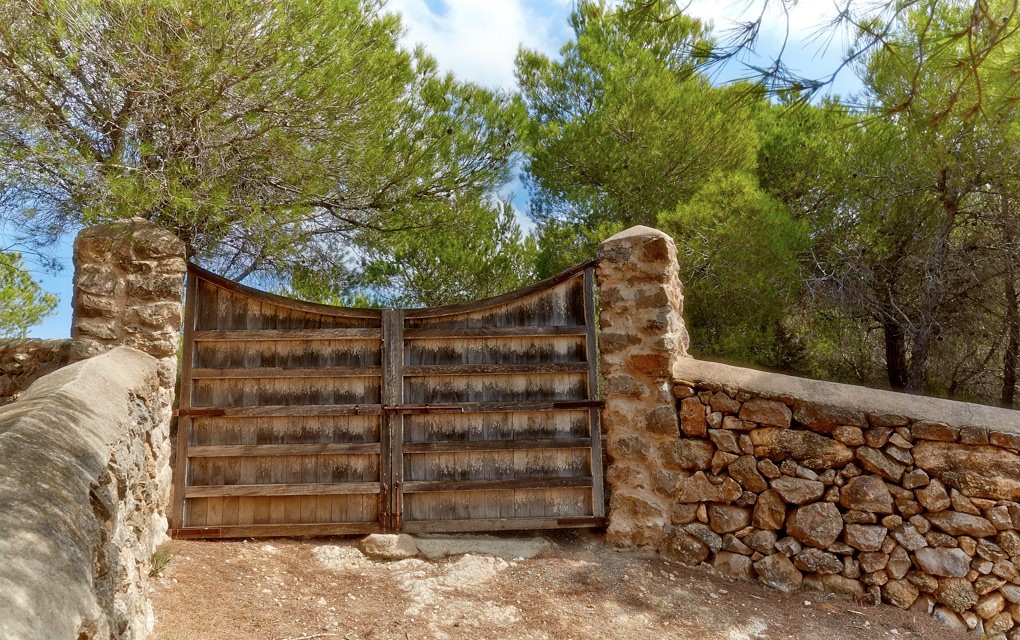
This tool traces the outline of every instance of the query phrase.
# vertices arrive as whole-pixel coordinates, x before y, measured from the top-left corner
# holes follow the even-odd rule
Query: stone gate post
[[[678,434],[678,415],[672,389],[672,364],[679,358],[687,358],[688,334],[682,318],[683,298],[675,244],[665,232],[638,225],[613,236],[599,246],[597,275],[600,289],[600,344],[605,403],[602,420],[609,463],[605,476],[610,497],[607,542],[621,546],[657,545],[663,534],[663,527],[669,524],[670,506],[665,497],[672,493],[681,478],[673,458]]]

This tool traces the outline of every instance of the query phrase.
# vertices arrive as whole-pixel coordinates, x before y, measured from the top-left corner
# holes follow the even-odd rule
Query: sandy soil
[[[174,541],[169,544],[170,560],[157,579],[155,640],[444,639],[458,640],[507,639],[645,640],[666,638],[712,640],[852,640],[895,639],[961,640],[967,636],[955,634],[928,617],[885,606],[870,606],[815,592],[783,594],[705,570],[686,567],[645,552],[609,550],[588,532],[556,532],[527,538],[467,536],[458,551],[472,548],[471,539],[480,542],[475,552],[436,558],[385,562],[368,559],[356,548],[356,539],[209,541]]]

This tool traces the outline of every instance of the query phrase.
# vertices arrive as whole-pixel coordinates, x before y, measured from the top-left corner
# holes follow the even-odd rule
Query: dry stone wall
[[[638,227],[606,241],[601,250],[602,356],[606,405],[603,418],[608,458],[609,542],[625,546],[655,546],[664,555],[692,565],[707,563],[719,571],[787,591],[809,587],[931,614],[953,627],[985,634],[984,638],[1020,640],[1020,412],[778,375],[696,360],[687,355],[673,244],[653,230]]]
[[[18,339],[2,339],[0,343],[0,405],[6,404],[12,401],[36,379],[70,362],[72,344],[70,339],[58,340]]]
[[[6,640],[70,640],[143,639],[154,626],[147,585],[155,546],[166,539],[165,494],[168,479],[161,444],[167,437],[171,407],[162,389],[157,360],[136,350],[123,347],[61,369],[37,380],[17,401],[0,408],[0,574],[0,636]]]

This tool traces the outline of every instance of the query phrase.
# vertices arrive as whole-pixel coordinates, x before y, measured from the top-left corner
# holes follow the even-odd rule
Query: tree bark
[[[1016,381],[1018,357],[1020,353],[1020,309],[1018,309],[1018,296],[1013,276],[1012,269],[1007,269],[1005,295],[1007,331],[1007,342],[1003,359],[1003,378],[1001,394],[1001,402],[1004,406],[1013,408],[1015,401]]]
[[[924,289],[918,320],[912,335],[909,368],[904,389],[911,393],[921,393],[924,387],[927,362],[938,325],[939,310],[944,301],[945,293],[944,274],[949,253],[951,236],[959,211],[959,200],[960,194],[950,187],[948,179],[948,171],[942,170],[937,188],[942,209],[942,218],[935,239],[935,244],[925,268],[924,277]]]
[[[904,332],[901,326],[890,318],[883,320],[883,327],[887,373],[890,386],[894,389],[901,390],[905,388],[908,373]]]

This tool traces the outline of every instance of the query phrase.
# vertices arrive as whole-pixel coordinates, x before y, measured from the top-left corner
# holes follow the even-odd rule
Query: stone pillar
[[[666,233],[639,225],[615,235],[599,245],[597,273],[600,291],[600,346],[605,402],[602,419],[609,464],[605,475],[610,497],[607,542],[621,546],[658,545],[670,520],[669,496],[680,479],[672,460],[678,434],[678,417],[672,389],[672,366],[677,358],[687,358],[688,336],[682,317],[683,297],[674,242]]]
[[[140,217],[85,228],[74,242],[74,286],[71,336],[74,341],[74,360],[89,357],[122,345],[136,348],[162,361],[172,358],[175,370],[182,316],[182,307],[186,264],[184,244],[170,232]]]
[[[186,254],[184,244],[170,232],[140,217],[90,227],[80,233],[74,243],[74,281],[72,330],[72,360],[80,360],[107,352],[119,346],[132,347],[157,358],[158,388],[145,404],[151,404],[151,420],[145,424],[146,434],[142,446],[132,448],[131,433],[121,433],[119,441],[111,444],[115,452],[130,448],[132,457],[116,456],[122,466],[131,465],[144,471],[135,474],[127,496],[121,496],[126,516],[138,510],[131,505],[144,505],[148,526],[141,530],[136,522],[133,526],[117,526],[112,533],[112,543],[118,548],[132,548],[132,553],[119,553],[120,575],[136,575],[139,569],[132,562],[140,558],[146,568],[157,545],[167,540],[167,514],[171,482],[170,426],[178,366],[179,334],[182,324]],[[114,597],[125,606],[136,607],[127,614],[134,619],[143,619],[146,632],[153,628],[145,581],[129,581],[120,584]]]

